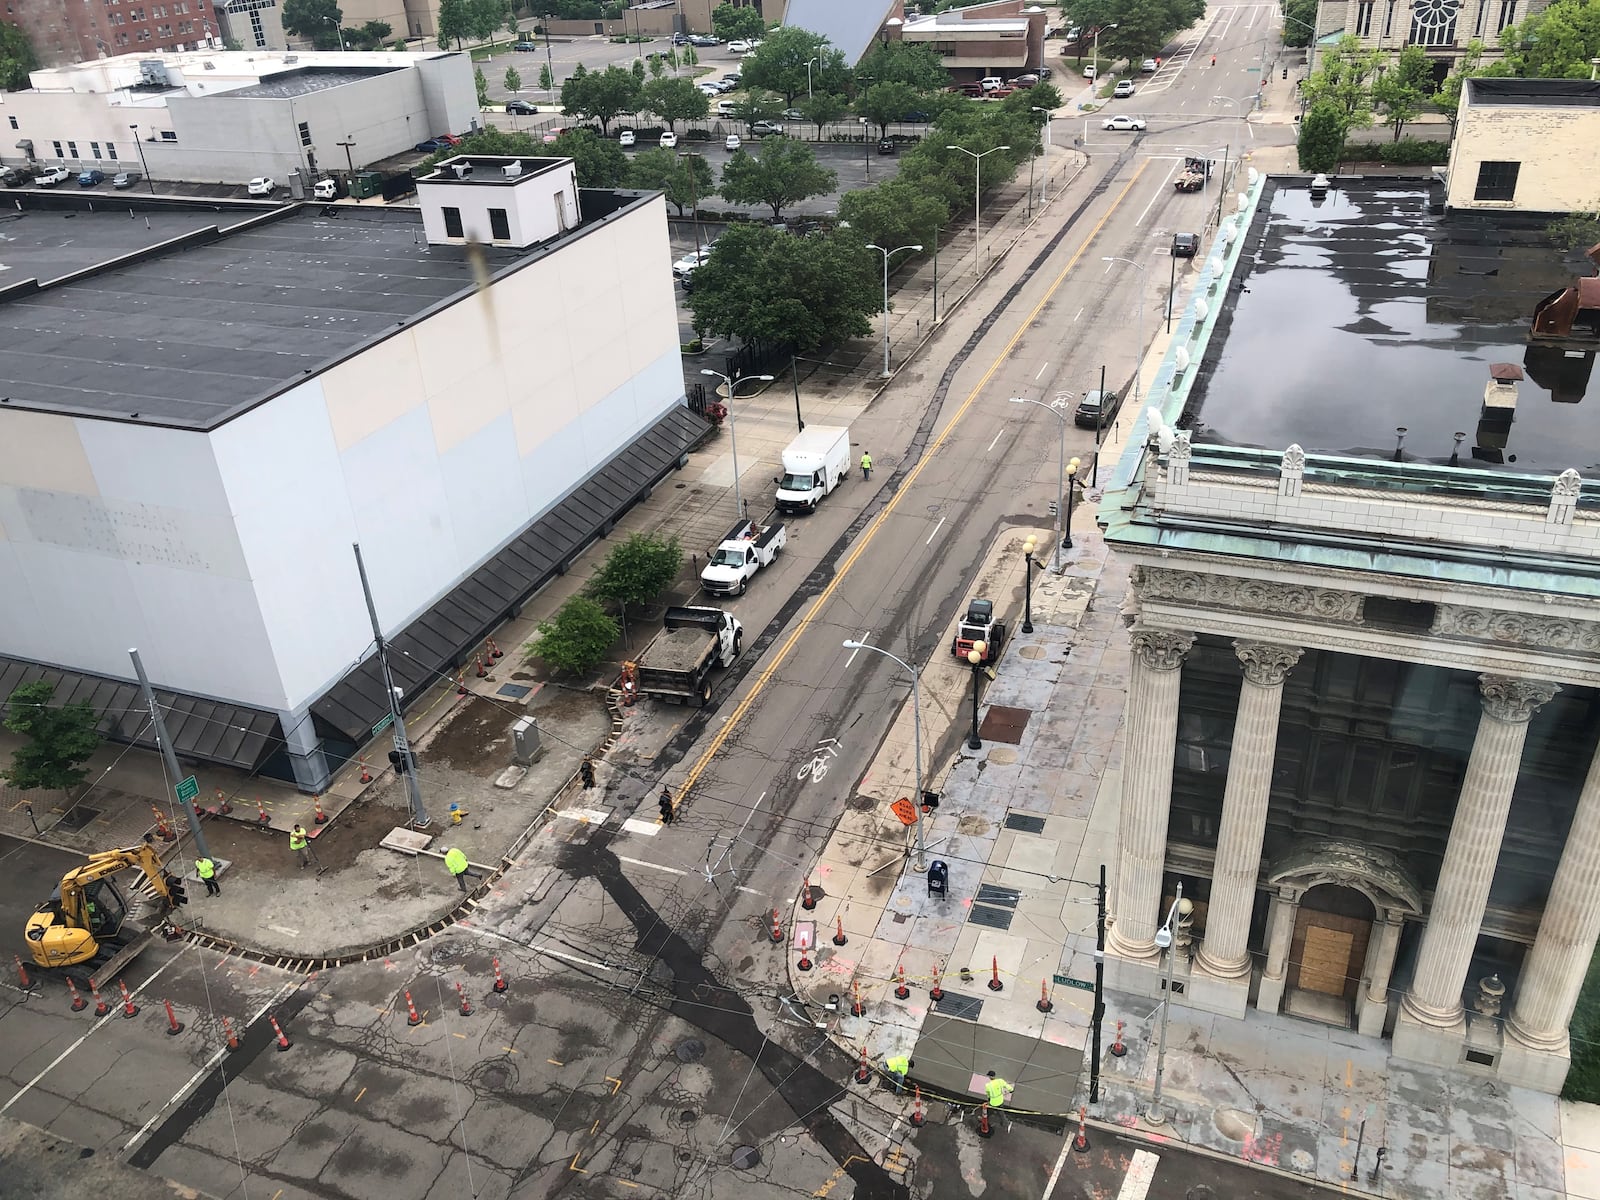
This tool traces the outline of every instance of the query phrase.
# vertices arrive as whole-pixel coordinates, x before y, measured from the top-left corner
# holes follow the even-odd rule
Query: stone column
[[[1403,914],[1383,908],[1374,924],[1368,950],[1365,984],[1358,1002],[1358,1031],[1364,1036],[1381,1038],[1388,1011],[1388,990],[1403,923]]]
[[[1298,905],[1299,893],[1289,888],[1281,888],[1272,895],[1267,934],[1268,942],[1268,955],[1258,990],[1257,1006],[1260,1010],[1273,1013],[1279,1011],[1286,984],[1286,970],[1293,937]]]
[[[1159,919],[1177,728],[1181,663],[1194,641],[1194,634],[1139,630],[1131,635],[1133,655],[1126,712],[1123,793],[1120,813],[1118,870],[1108,950],[1114,957],[1154,966],[1158,954],[1153,938]],[[1137,982],[1119,971],[1118,978],[1125,990],[1146,991],[1153,981]]]
[[[1514,1008],[1508,1023],[1502,1076],[1517,1084],[1558,1092],[1570,1063],[1568,1026],[1600,931],[1600,752],[1596,750],[1542,915],[1539,931],[1518,980]]]
[[[1464,1019],[1461,996],[1487,902],[1531,715],[1556,694],[1556,684],[1486,675],[1480,677],[1483,710],[1451,828],[1410,991],[1405,995],[1393,1045],[1396,1055],[1442,1065],[1453,1065],[1459,1058]]]
[[[1303,654],[1302,649],[1266,643],[1237,641],[1233,644],[1245,672],[1233,735],[1204,938],[1191,982],[1191,1003],[1202,1009],[1242,1018],[1248,1005],[1251,960],[1247,946],[1266,824],[1283,688],[1287,674]]]

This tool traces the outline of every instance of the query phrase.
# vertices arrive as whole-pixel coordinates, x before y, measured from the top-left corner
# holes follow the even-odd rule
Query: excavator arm
[[[47,967],[76,965],[94,958],[101,950],[101,942],[113,938],[119,931],[126,911],[121,897],[110,877],[132,868],[139,868],[152,891],[170,908],[173,896],[165,879],[159,852],[148,841],[139,845],[91,854],[86,863],[64,875],[57,893],[39,907],[27,922],[26,937],[36,964]]]

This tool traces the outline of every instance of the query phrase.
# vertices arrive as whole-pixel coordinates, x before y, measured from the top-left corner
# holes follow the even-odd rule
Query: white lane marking
[[[1041,1200],[1050,1200],[1060,1176],[1075,1136],[1075,1130],[1069,1130],[1064,1137],[1061,1149],[1056,1160],[1044,1190],[1041,1196]]]
[[[942,527],[945,522],[946,518],[942,517],[925,542],[925,545],[929,545]]]
[[[1045,362],[1041,367],[1035,377],[1036,381],[1040,378],[1049,367],[1049,363]]]
[[[656,870],[676,875],[682,876],[688,873],[684,870],[625,856],[617,855],[618,860],[633,865]]]
[[[847,660],[846,666],[849,667],[854,661],[856,657],[860,652],[859,645],[851,654]],[[860,637],[855,640],[863,644],[868,644],[868,631],[863,631]]]
[[[1118,1194],[1117,1200],[1145,1200],[1153,1181],[1155,1168],[1159,1161],[1158,1156],[1146,1150],[1135,1150],[1127,1173]]]
[[[526,945],[533,952],[563,960],[612,972],[617,969],[612,966],[546,947],[531,942]]]
[[[216,1066],[230,1051],[225,1043],[205,1065],[195,1072],[151,1117],[124,1146],[124,1153],[131,1152],[146,1136],[164,1113],[174,1105],[180,1103],[200,1080],[212,1071]],[[246,1023],[246,1031],[280,1002],[298,984],[292,981],[283,985]]]
[[[1004,425],[1002,425],[997,432],[986,451],[986,453],[993,450],[994,447],[998,442],[1004,431]]]
[[[1076,323],[1082,315],[1085,309],[1081,306],[1077,313],[1072,320]]]
[[[1160,186],[1136,221],[1136,225],[1142,225],[1154,204],[1168,189],[1179,164],[1175,161]],[[1108,268],[1112,265],[1108,263]]]
[[[628,832],[650,836],[656,836],[662,827],[658,822],[634,818],[628,818],[623,823],[623,829]]]
[[[559,817],[574,819],[584,823],[600,825],[606,821],[610,811],[578,808],[572,808],[558,811],[554,814]]]
[[[0,1114],[3,1114],[69,1056],[97,1031],[122,1014],[114,1005],[112,1010],[64,1050],[0,1108]],[[131,997],[137,997],[171,966],[182,958],[181,952],[164,964],[130,993]]]
[[[736,890],[751,895],[759,895],[760,893],[754,889],[741,885],[736,885]]]
[[[268,925],[267,927],[272,930],[286,935],[292,937],[297,937],[301,935],[299,930],[277,925]]]

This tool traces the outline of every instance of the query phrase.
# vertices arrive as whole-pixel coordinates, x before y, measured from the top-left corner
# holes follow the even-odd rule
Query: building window
[[[459,208],[444,206],[442,212],[447,237],[458,238],[464,237],[463,225]]]
[[[54,141],[53,144],[54,152],[54,156],[58,159],[64,158],[63,145],[60,141]]]
[[[78,157],[78,151],[75,141],[69,141],[67,142],[68,157],[75,159]]]
[[[17,117],[12,114],[9,119],[10,128],[14,130],[19,129],[19,125]]]
[[[313,142],[309,128],[308,122],[300,122],[298,125],[299,136],[302,147],[309,148]]]
[[[1412,12],[1411,44],[1431,47],[1451,46],[1455,43],[1457,17],[1459,12],[1459,0],[1416,0]]]
[[[167,130],[163,130],[160,134],[162,142],[175,142],[178,140],[175,131]]]
[[[1521,162],[1485,161],[1480,164],[1474,199],[1478,201],[1513,201]]]
[[[1516,11],[1516,0],[1502,0],[1496,31],[1501,33],[1514,22]]]
[[[141,43],[151,41],[151,31],[147,28],[142,28],[137,31],[136,40]]]
[[[105,147],[106,151],[106,156],[113,160],[117,160],[118,156],[114,143],[107,142]]]
[[[1475,15],[1473,37],[1481,39],[1483,36],[1490,0],[1479,0]]]
[[[251,9],[249,15],[253,40],[257,48],[265,48],[267,44],[264,31],[264,26],[258,9]]]
[[[1391,37],[1396,0],[1388,0],[1382,35],[1386,39]]]
[[[498,208],[489,208],[492,240],[510,240],[510,234],[507,210]]]
[[[93,157],[98,160],[102,157],[100,145],[97,141],[90,143]]]
[[[1364,38],[1371,36],[1372,22],[1375,0],[1361,0],[1358,6],[1355,32],[1356,36]]]

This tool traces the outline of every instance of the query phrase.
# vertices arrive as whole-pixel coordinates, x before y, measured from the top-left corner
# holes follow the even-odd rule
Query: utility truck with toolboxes
[[[750,578],[763,567],[772,564],[786,543],[786,528],[781,522],[764,526],[746,519],[735,525],[711,555],[701,574],[701,587],[710,595],[744,595]]]
[[[780,513],[814,512],[820,500],[833,491],[848,474],[850,463],[850,444],[848,428],[813,426],[797,434],[782,454],[783,475],[779,478],[774,505]]]
[[[742,624],[730,614],[714,607],[670,607],[666,610],[663,629],[649,644],[636,661],[638,689],[643,694],[682,702],[693,701],[702,706],[709,704],[712,692],[710,676],[717,668],[730,666],[742,649]]]

